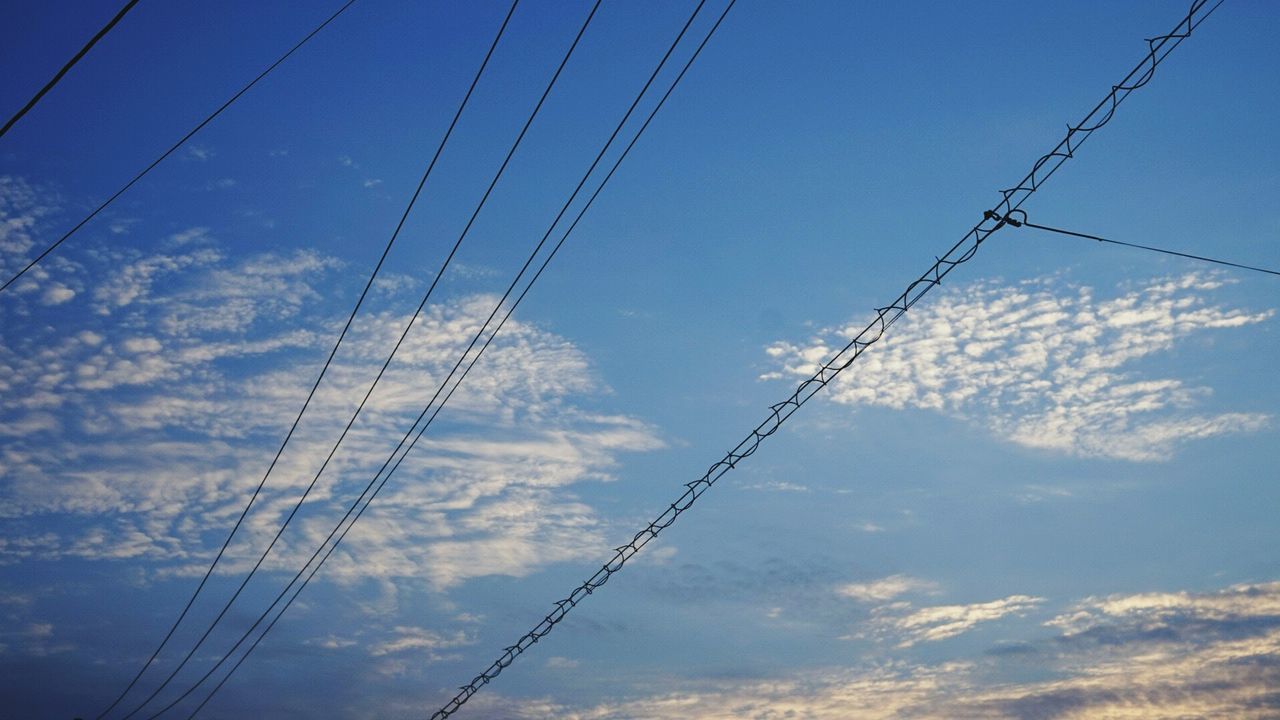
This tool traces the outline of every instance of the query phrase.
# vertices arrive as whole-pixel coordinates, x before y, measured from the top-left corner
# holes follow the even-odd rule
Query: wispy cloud
[[[899,574],[872,581],[839,585],[836,589],[838,595],[862,602],[884,602],[909,593],[935,593],[939,587],[934,582]]]
[[[1152,633],[1120,643],[1080,643],[1074,630],[1024,646],[1016,653],[990,653],[981,658],[927,664],[893,661],[850,667],[832,667],[748,680],[713,678],[675,680],[621,702],[590,705],[542,700],[524,703],[502,698],[489,699],[494,708],[501,706],[509,717],[561,717],[579,720],[651,719],[676,716],[701,720],[799,717],[821,720],[851,718],[941,720],[945,718],[990,718],[998,720],[1084,720],[1088,718],[1136,718],[1170,720],[1191,717],[1262,719],[1275,717],[1280,707],[1280,627],[1275,616],[1280,583],[1234,587],[1211,593],[1177,593],[1121,596],[1085,601],[1079,609],[1092,615],[1089,627],[1103,635],[1124,634],[1141,623],[1138,616],[1157,616],[1170,632]],[[1026,664],[1030,655],[1047,677],[1031,681],[999,679],[1003,667]],[[1213,615],[1222,626],[1237,628],[1233,633],[1198,634],[1195,620],[1183,613],[1192,608]],[[1180,608],[1176,617],[1168,614],[1171,607]]]
[[[898,648],[906,648],[921,642],[932,642],[951,638],[967,632],[980,624],[995,621],[1006,617],[1023,615],[1043,603],[1045,599],[1024,595],[1014,595],[996,600],[969,604],[949,605],[914,608],[908,602],[899,602],[875,608],[872,619],[868,624],[872,635],[897,640]]]
[[[1139,360],[1167,350],[1195,333],[1255,325],[1272,317],[1273,310],[1254,312],[1211,305],[1207,298],[1225,282],[1214,275],[1190,274],[1148,282],[1111,298],[1098,298],[1093,289],[1047,278],[1007,287],[989,283],[943,293],[912,313],[850,371],[841,375],[828,392],[832,400],[843,404],[925,408],[969,418],[986,425],[994,434],[1024,446],[1080,455],[1144,461],[1167,460],[1180,444],[1196,439],[1258,430],[1268,425],[1271,416],[1256,412],[1199,413],[1196,408],[1211,389],[1191,386],[1178,379],[1145,377],[1132,366]],[[779,368],[763,377],[777,378],[808,375],[861,325],[825,333],[809,343],[778,342],[767,349]]]

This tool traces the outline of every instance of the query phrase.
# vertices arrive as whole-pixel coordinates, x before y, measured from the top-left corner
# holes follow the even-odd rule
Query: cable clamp
[[[993,228],[992,232],[998,229],[1005,224],[1015,227],[1021,227],[1026,218],[1026,214],[1022,213],[1023,219],[1022,221],[1017,220],[1012,217],[1013,212],[1022,212],[1017,210],[1013,211],[1003,216],[992,210],[984,211],[984,220],[995,220],[999,223],[996,228]]]

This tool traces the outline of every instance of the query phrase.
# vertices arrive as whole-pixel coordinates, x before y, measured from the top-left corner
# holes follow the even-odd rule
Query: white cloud
[[[76,291],[60,283],[54,283],[46,288],[41,298],[41,303],[45,305],[59,305],[68,302],[76,296]]]
[[[898,647],[905,648],[920,642],[933,642],[958,636],[981,624],[1014,615],[1023,615],[1044,602],[1043,598],[1021,595],[1013,595],[999,600],[969,604],[933,606],[914,609],[909,603],[899,602],[875,608],[869,624],[874,635],[898,639]]]
[[[37,187],[18,177],[0,174],[0,268],[7,279],[27,263],[37,243],[33,236],[42,220],[54,213],[55,208],[48,200],[51,194],[45,189]],[[22,288],[15,286],[15,291]]]
[[[377,657],[395,653],[414,651],[432,651],[460,647],[475,643],[464,633],[460,632],[446,636],[431,630],[418,627],[399,626],[394,629],[394,638],[372,645],[368,650],[370,655]]]
[[[1046,622],[1047,626],[1059,628],[1067,637],[1080,636],[1101,629],[1113,632],[1118,628],[1149,633],[1196,623],[1225,623],[1244,617],[1274,619],[1280,626],[1280,582],[1243,584],[1208,593],[1173,592],[1110,596],[1103,598],[1089,598],[1069,612],[1061,614]]]
[[[852,717],[874,720],[977,718],[996,720],[1085,720],[1096,718],[1175,720],[1194,717],[1264,720],[1276,717],[1276,688],[1280,686],[1280,616],[1275,612],[1280,583],[1232,587],[1215,593],[1177,593],[1118,596],[1082,603],[1081,608],[1096,614],[1098,641],[1090,643],[1070,632],[1017,647],[1013,653],[988,652],[981,660],[955,660],[925,664],[893,660],[848,667],[826,667],[754,679],[682,678],[639,689],[629,699],[592,705],[543,699],[520,702],[508,698],[477,696],[477,712],[499,709],[512,718],[559,717],[569,720],[646,720],[673,717],[707,720],[805,718],[809,720],[841,720]],[[1172,607],[1193,607],[1213,614],[1219,629],[1210,631],[1195,617],[1172,618],[1164,614]],[[1145,635],[1132,634],[1142,623],[1135,615],[1164,615],[1165,626]],[[1029,663],[1037,668],[1037,679],[1025,680]]]
[[[934,582],[900,574],[862,583],[847,583],[836,588],[837,594],[862,602],[884,602],[909,593],[932,593],[937,591],[938,587]]]
[[[1205,297],[1224,283],[1211,275],[1193,274],[1150,282],[1109,299],[1098,298],[1090,287],[1068,286],[1053,278],[1006,286],[986,284],[942,292],[911,313],[828,389],[828,396],[839,404],[926,408],[972,419],[988,426],[996,435],[1025,446],[1080,455],[1143,461],[1167,460],[1179,445],[1190,440],[1258,430],[1269,425],[1270,415],[1246,412],[1202,413],[1194,409],[1211,391],[1176,379],[1143,377],[1130,367],[1137,361],[1172,348],[1194,333],[1257,324],[1271,318],[1273,311],[1252,312],[1209,305]],[[778,368],[764,378],[807,376],[863,326],[854,325],[802,344],[778,342],[766,349]]]
[[[211,539],[228,529],[270,460],[271,453],[301,403],[336,328],[335,319],[314,312],[319,286],[338,263],[312,252],[258,255],[232,261],[208,246],[137,257],[85,291],[109,317],[88,327],[38,327],[40,351],[0,346],[0,432],[18,438],[0,451],[0,521],[5,523],[0,563],[73,557],[89,560],[146,560],[154,573],[188,575],[204,569]],[[324,577],[348,584],[365,579],[410,578],[442,591],[474,577],[497,574],[521,576],[558,561],[594,559],[607,543],[596,511],[571,494],[574,483],[609,480],[620,454],[660,447],[652,429],[634,419],[584,411],[579,401],[605,390],[586,356],[564,339],[513,319],[366,516],[328,565]],[[498,299],[483,294],[434,304],[422,315],[340,452],[266,567],[273,570],[301,563],[377,468]],[[361,315],[221,570],[228,573],[246,571],[314,473],[408,319],[404,314],[373,310]],[[80,516],[57,534],[42,531],[58,513]],[[202,228],[186,234],[211,243]],[[252,356],[253,365],[225,363]]]

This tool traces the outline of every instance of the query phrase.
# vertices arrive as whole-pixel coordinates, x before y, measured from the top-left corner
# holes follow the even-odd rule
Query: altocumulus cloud
[[[1170,349],[1193,334],[1257,324],[1270,319],[1274,311],[1252,312],[1212,305],[1205,298],[1226,282],[1215,275],[1191,274],[1150,281],[1110,298],[1098,298],[1093,289],[1048,277],[1011,286],[983,282],[961,290],[947,290],[911,314],[859,361],[856,371],[843,373],[828,391],[829,398],[840,404],[924,408],[963,417],[985,424],[995,435],[1025,446],[1078,455],[1141,461],[1167,460],[1179,444],[1194,439],[1258,430],[1270,423],[1269,415],[1245,412],[1199,413],[1195,405],[1210,389],[1190,386],[1177,379],[1143,377],[1131,367],[1138,360]],[[807,343],[777,342],[766,350],[778,367],[762,377],[772,379],[806,376],[864,326],[856,324],[822,333]]]
[[[338,326],[315,303],[339,262],[310,251],[228,258],[205,228],[175,234],[157,254],[86,253],[85,265],[56,266],[31,276],[32,290],[4,306],[13,339],[0,345],[0,432],[9,437],[0,456],[0,565],[66,558],[134,561],[149,577],[198,574],[253,489],[301,401]],[[522,575],[554,562],[593,557],[604,536],[594,509],[574,498],[572,484],[608,480],[620,454],[659,448],[653,429],[634,419],[586,410],[590,397],[607,389],[572,342],[513,319],[363,521],[344,546],[361,561],[349,563],[344,549],[324,576],[342,582],[409,577],[441,591],[483,574]],[[391,450],[485,318],[497,297],[475,295],[446,299],[425,312],[268,569],[299,566]],[[247,570],[316,470],[408,318],[384,298],[359,321],[221,570],[229,573]],[[28,229],[40,219],[33,189],[7,179],[5,246],[29,248]],[[57,324],[32,319],[25,298],[61,285],[80,289],[53,309],[81,320]]]

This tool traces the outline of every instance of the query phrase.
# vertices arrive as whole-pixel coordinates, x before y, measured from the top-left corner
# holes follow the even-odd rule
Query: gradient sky
[[[749,460],[458,714],[478,718],[1280,717],[1280,388],[1277,278],[1051,235],[1006,228]],[[1184,3],[774,3],[742,0],[455,399],[316,580],[200,718],[428,717],[738,441],[814,367],[955,241],[1142,57],[1145,39],[1174,27]],[[0,717],[93,718],[123,688],[171,624],[270,461],[506,11],[506,4],[362,0],[0,299]],[[1035,222],[1258,265],[1280,267],[1279,13],[1273,3],[1229,0],[1025,207]],[[371,405],[267,566],[170,690],[193,683],[276,594],[385,457],[501,293],[687,16],[693,3],[606,1]],[[142,2],[0,144],[0,268],[9,276],[333,10],[337,3],[182,2]],[[525,0],[299,432],[188,623],[112,719],[144,698],[216,613],[313,474],[471,211],[590,6],[585,2]],[[84,0],[7,0],[0,8],[0,115],[14,112],[118,8]],[[691,32],[699,38],[724,3],[714,0]]]

